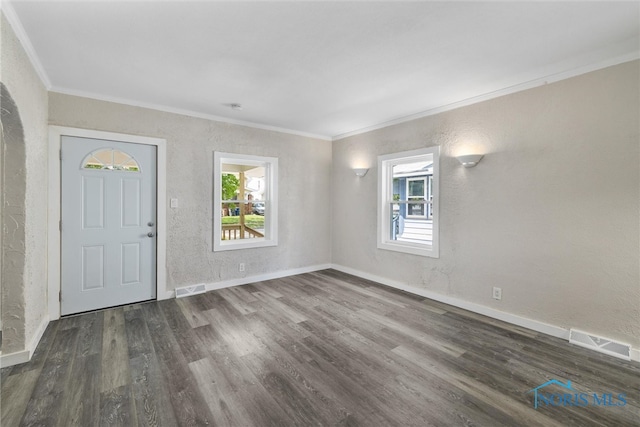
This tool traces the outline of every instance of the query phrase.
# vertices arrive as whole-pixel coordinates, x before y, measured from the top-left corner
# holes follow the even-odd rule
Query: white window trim
[[[213,221],[213,252],[262,247],[277,246],[278,242],[278,158],[219,152],[214,152],[214,162]],[[222,220],[220,213],[222,209],[222,178],[221,167],[222,163],[233,164],[265,166],[265,174],[266,192],[263,203],[265,204],[265,237],[237,240],[221,240]]]
[[[439,146],[426,148],[378,156],[378,195],[377,218],[378,225],[377,230],[377,248],[435,258],[439,258],[439,158],[440,150]],[[430,246],[406,242],[391,240],[391,234],[390,225],[391,209],[393,198],[393,165],[416,162],[415,156],[433,155],[432,202],[433,240]]]

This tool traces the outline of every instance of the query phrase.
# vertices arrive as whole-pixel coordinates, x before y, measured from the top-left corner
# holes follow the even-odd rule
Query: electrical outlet
[[[245,270],[245,263],[239,263],[239,270],[240,272],[244,272]]]
[[[493,287],[493,298],[497,300],[501,300],[502,294],[502,289],[497,287]]]

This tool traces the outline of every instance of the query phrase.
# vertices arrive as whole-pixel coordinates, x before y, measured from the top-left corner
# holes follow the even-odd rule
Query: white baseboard
[[[27,350],[20,351],[7,354],[0,354],[0,368],[4,368],[27,362],[30,360],[30,352]]]
[[[157,296],[157,300],[164,300],[171,299],[175,297],[175,291],[173,290],[169,290],[171,291],[158,292]]]
[[[549,335],[567,340],[569,339],[569,330],[553,325],[493,309],[488,307],[407,285],[401,282],[364,272],[337,264],[321,264],[301,268],[284,270],[258,275],[249,276],[219,282],[204,284],[207,291],[220,289],[317,271],[332,268],[339,271],[369,280],[427,298],[480,314]],[[28,345],[27,349],[7,354],[0,353],[0,368],[7,367],[27,362],[31,359],[49,323],[49,317],[45,316]],[[631,360],[640,362],[640,348],[631,348]],[[158,300],[170,299],[175,297],[175,291],[167,291],[158,296]]]
[[[27,362],[31,359],[49,323],[49,317],[45,316],[42,320],[26,349],[20,351],[7,354],[0,354],[0,368],[3,368]]]
[[[364,272],[337,264],[333,264],[332,268],[339,271],[369,280],[427,298],[480,314],[509,323],[562,339],[569,340],[569,329],[564,328],[498,310],[478,304],[462,300],[423,289],[410,286],[401,282]],[[631,349],[631,358],[633,361],[640,362],[640,349]]]
[[[193,286],[201,284],[205,286],[206,291],[218,290],[230,287],[248,284],[263,281],[312,272],[332,268],[332,264],[323,264],[291,269],[283,270],[256,275],[247,276],[240,278],[225,280],[219,282],[209,283],[193,284]],[[175,297],[175,291],[170,291],[169,299]]]

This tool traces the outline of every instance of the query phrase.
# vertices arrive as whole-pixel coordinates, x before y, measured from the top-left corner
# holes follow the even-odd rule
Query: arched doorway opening
[[[25,343],[24,280],[25,260],[25,205],[26,183],[26,161],[24,131],[18,108],[5,85],[0,82],[0,199],[0,298],[1,342],[0,350],[4,353],[10,353],[24,349]]]

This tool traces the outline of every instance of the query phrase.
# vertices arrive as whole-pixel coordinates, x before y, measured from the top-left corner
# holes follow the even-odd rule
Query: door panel
[[[156,297],[156,231],[154,225],[156,221],[156,146],[74,137],[63,137],[61,142],[62,154],[62,258],[61,311],[63,315],[151,299]]]
[[[82,196],[83,220],[83,229],[100,229],[104,228],[104,208],[105,204],[104,197],[104,179],[101,177],[92,177],[82,176],[83,185],[82,188],[83,192]]]
[[[140,216],[141,205],[140,184],[140,179],[121,179],[121,217],[122,219],[121,224],[123,228],[128,227],[138,227],[141,225]]]
[[[140,255],[141,245],[138,243],[127,243],[121,245],[122,265],[122,277],[121,284],[134,284],[140,282],[141,270]]]
[[[85,291],[95,289],[104,288],[104,246],[82,246],[83,253],[82,260],[82,290]]]

